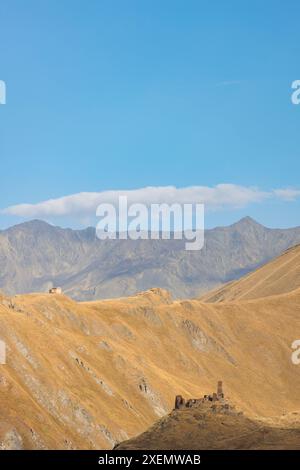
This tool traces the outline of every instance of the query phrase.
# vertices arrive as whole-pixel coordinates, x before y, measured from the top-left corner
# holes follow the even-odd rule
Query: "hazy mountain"
[[[229,227],[220,227],[206,231],[204,248],[198,252],[189,252],[184,249],[184,241],[172,240],[111,240],[101,241],[96,238],[94,228],[79,230],[64,229],[52,226],[42,221],[33,221],[21,224],[0,232],[0,289],[9,294],[44,291],[53,285],[61,285],[66,293],[76,299],[87,300],[128,295],[154,287],[166,288],[172,292],[175,297],[193,297],[217,286],[237,278],[278,255],[288,248],[300,242],[300,228],[295,228],[283,230],[266,228],[250,218],[245,218]]]

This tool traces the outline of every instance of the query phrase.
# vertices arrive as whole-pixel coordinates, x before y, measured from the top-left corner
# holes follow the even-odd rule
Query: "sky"
[[[110,200],[127,191],[135,201],[150,203],[154,200],[180,202],[183,197],[206,203],[206,226],[226,225],[248,215],[269,227],[288,227],[300,225],[300,148],[298,140],[300,121],[300,107],[291,102],[292,82],[300,78],[299,61],[300,51],[299,2],[272,0],[259,1],[157,0],[61,0],[0,0],[0,79],[6,83],[6,105],[0,105],[0,158],[1,168],[0,203],[0,229],[30,219],[41,219],[63,226],[82,227],[91,224],[98,201]]]

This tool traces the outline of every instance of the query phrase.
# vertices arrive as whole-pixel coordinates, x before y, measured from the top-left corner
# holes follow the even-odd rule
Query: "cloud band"
[[[203,186],[194,186],[183,188],[177,188],[173,186],[155,187],[146,187],[138,189],[128,190],[115,190],[95,192],[83,192],[54,199],[50,199],[34,204],[20,204],[7,207],[0,212],[3,214],[27,218],[48,217],[81,216],[87,216],[94,215],[99,204],[104,203],[117,204],[119,196],[127,195],[129,204],[134,203],[142,203],[148,205],[155,203],[204,203],[207,210],[215,211],[225,209],[236,209],[243,208],[253,203],[259,203],[271,198],[275,198],[287,201],[291,201],[300,197],[300,190],[294,189],[280,189],[269,191],[263,191],[255,187],[248,187],[232,184],[219,184],[213,187]]]

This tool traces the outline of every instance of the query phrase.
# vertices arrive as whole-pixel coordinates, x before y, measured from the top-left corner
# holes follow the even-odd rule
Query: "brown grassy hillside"
[[[203,296],[201,299],[208,302],[216,302],[238,300],[253,299],[286,293],[298,288],[300,285],[300,244],[287,251],[271,262],[266,264],[259,269],[250,273],[238,280],[230,283]]]
[[[0,448],[108,448],[147,429],[152,423],[172,409],[175,393],[189,397],[197,397],[214,388],[217,379],[223,379],[226,393],[234,403],[251,417],[256,415],[268,417],[300,410],[300,370],[291,363],[291,342],[300,335],[300,291],[251,301],[213,304],[204,303],[198,300],[172,302],[167,292],[156,289],[131,298],[85,303],[77,303],[62,295],[35,294],[2,299],[0,305],[0,338],[7,342],[7,365],[0,366]]]

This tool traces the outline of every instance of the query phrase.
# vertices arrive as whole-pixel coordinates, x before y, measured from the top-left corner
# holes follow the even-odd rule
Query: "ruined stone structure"
[[[223,386],[222,381],[218,381],[217,388],[217,397],[220,398],[224,398],[223,390]]]
[[[177,395],[175,399],[175,409],[179,409],[185,406],[185,400],[181,395]]]
[[[49,290],[49,294],[62,294],[62,288],[60,287],[54,287]]]
[[[191,408],[192,407],[198,406],[203,403],[210,402],[216,403],[217,402],[222,403],[220,404],[225,405],[225,400],[223,390],[223,386],[222,381],[218,381],[217,388],[217,393],[214,392],[213,394],[209,395],[205,395],[201,398],[197,399],[189,399],[186,401],[181,395],[177,395],[175,399],[175,409]]]

